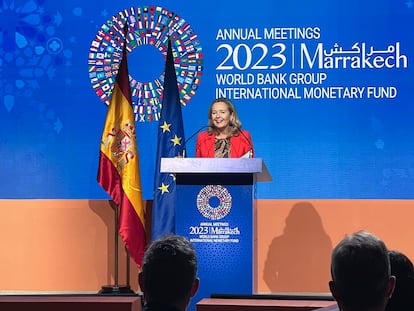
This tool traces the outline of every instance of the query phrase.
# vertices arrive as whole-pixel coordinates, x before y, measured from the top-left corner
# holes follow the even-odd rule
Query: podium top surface
[[[262,159],[258,158],[161,158],[160,173],[258,173],[262,172]]]
[[[190,173],[194,174],[203,173],[250,173],[256,175],[256,181],[273,181],[264,162],[261,158],[161,158],[160,169],[160,173]]]

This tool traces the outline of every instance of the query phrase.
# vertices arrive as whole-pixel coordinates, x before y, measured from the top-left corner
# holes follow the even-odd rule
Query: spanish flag
[[[119,208],[119,232],[123,240],[130,255],[139,267],[141,267],[143,257],[146,245],[145,224],[145,214],[142,196],[142,191],[140,177],[138,149],[136,139],[135,119],[133,111],[127,61],[127,54],[124,40],[123,56],[113,89],[112,96],[109,104],[101,141],[97,181],[110,196],[114,202]]]

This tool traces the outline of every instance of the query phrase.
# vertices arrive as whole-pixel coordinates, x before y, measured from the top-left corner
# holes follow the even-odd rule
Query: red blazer
[[[252,157],[254,157],[254,152],[252,140],[250,135],[248,131],[242,130],[243,134],[240,134],[236,136],[232,136],[230,139],[231,148],[230,149],[230,158],[240,158],[251,150],[252,154]],[[197,138],[196,145],[196,157],[213,158],[215,157],[214,144],[215,146],[215,135],[213,134],[209,135],[207,131],[204,131],[199,134]]]

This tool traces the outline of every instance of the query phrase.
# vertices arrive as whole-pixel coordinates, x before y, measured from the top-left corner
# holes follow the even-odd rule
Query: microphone
[[[253,152],[254,148],[252,143],[251,141],[245,134],[242,130],[241,128],[231,121],[230,120],[229,125],[234,127],[238,129],[239,132],[244,138],[248,143],[250,147],[250,149],[246,155],[248,155],[248,158],[252,158],[253,156]],[[245,155],[241,157],[246,157]]]
[[[209,126],[203,126],[196,131],[187,139],[185,141],[182,148],[183,152],[183,158],[187,157],[186,156],[186,150],[185,148],[187,144],[192,138],[203,130],[211,127]]]

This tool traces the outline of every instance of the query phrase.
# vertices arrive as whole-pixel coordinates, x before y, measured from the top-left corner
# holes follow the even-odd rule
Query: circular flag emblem
[[[159,6],[142,6],[123,10],[107,21],[98,31],[90,46],[88,60],[89,76],[93,89],[100,100],[108,104],[112,93],[112,88],[115,81],[122,52],[124,37],[123,32],[124,24],[128,22],[129,28],[126,40],[128,52],[133,52],[133,50],[145,45],[152,45],[166,58],[168,40],[171,39],[181,103],[182,105],[186,105],[194,95],[199,85],[203,67],[203,58],[202,49],[197,35],[192,29],[190,24],[177,14]],[[130,83],[136,121],[145,122],[158,120],[162,99],[164,79],[164,71],[159,76],[150,81],[139,81],[130,74]],[[142,62],[148,61],[143,58]]]
[[[213,220],[218,220],[224,218],[230,212],[232,205],[232,198],[230,194],[226,188],[220,185],[207,185],[201,189],[197,196],[197,207],[200,213],[206,218]],[[217,201],[217,204],[212,204],[216,206],[210,205],[211,201]]]

